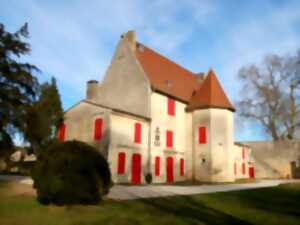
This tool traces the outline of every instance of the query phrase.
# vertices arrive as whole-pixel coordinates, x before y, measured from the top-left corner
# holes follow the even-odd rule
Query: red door
[[[135,184],[140,184],[141,180],[141,155],[139,154],[133,154],[132,157],[132,169],[131,173],[132,177],[132,183]]]
[[[254,167],[249,167],[249,176],[250,178],[254,178]]]
[[[166,170],[167,174],[167,181],[168,183],[172,183],[174,179],[173,174],[173,158],[171,157],[167,157],[167,163],[166,168],[167,172]]]

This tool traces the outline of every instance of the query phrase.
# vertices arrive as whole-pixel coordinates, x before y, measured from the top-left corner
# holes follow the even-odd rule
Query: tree
[[[32,149],[37,156],[40,150],[40,149],[50,142],[55,139],[58,127],[63,120],[63,111],[61,102],[57,87],[55,78],[52,78],[51,83],[45,83],[41,85],[41,91],[38,100],[32,104],[27,108],[27,113],[25,122],[26,126],[24,130],[24,136],[26,140],[30,143]]]
[[[52,203],[60,205],[81,204],[96,204],[101,200],[102,196],[108,194],[109,190],[112,186],[111,175],[108,163],[104,156],[99,153],[97,149],[83,142],[77,141],[56,142],[54,141],[43,150],[40,154],[40,158],[36,163],[33,172],[34,187],[37,191],[37,198],[40,203],[44,204],[48,204]]]
[[[37,79],[33,74],[34,71],[38,71],[37,67],[31,64],[20,62],[21,55],[22,56],[30,53],[30,45],[21,39],[29,37],[27,24],[25,24],[15,33],[6,32],[4,25],[0,23],[0,141],[1,151],[10,151],[13,147],[12,137],[15,133],[24,130],[24,121],[26,114],[26,107],[35,101],[39,86]]]
[[[295,139],[296,132],[300,125],[300,95],[300,53],[294,56],[282,57],[275,55],[268,55],[260,66],[254,65],[243,67],[239,70],[238,76],[243,83],[242,90],[242,100],[238,101],[239,109],[239,113],[242,117],[255,120],[259,122],[270,136],[275,140],[284,139]]]

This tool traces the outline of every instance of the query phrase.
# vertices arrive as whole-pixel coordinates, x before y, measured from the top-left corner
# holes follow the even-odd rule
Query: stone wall
[[[272,179],[277,178],[293,178],[292,166],[291,162],[295,162],[299,167],[300,161],[300,141],[275,141],[277,142],[269,141],[261,141],[259,142],[243,142],[243,144],[248,145],[252,148],[252,154],[254,162],[255,174],[256,178],[268,178]]]

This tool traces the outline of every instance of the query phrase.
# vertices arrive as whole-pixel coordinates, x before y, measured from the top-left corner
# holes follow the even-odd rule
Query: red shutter
[[[141,124],[139,123],[135,123],[134,138],[134,142],[137,143],[141,143]]]
[[[124,174],[125,172],[125,162],[126,156],[124,152],[120,152],[118,155],[118,174]]]
[[[245,150],[246,149],[242,148],[242,158],[245,159]]]
[[[102,132],[103,120],[100,118],[99,118],[95,120],[94,131],[94,140],[100,140],[102,137]]]
[[[174,116],[175,114],[175,100],[174,100],[170,98],[168,98],[168,115]]]
[[[64,141],[65,139],[66,125],[63,123],[62,123],[59,128],[58,136],[59,140]]]
[[[173,132],[171,131],[167,131],[166,134],[166,146],[169,147],[173,147]]]
[[[180,176],[184,176],[184,159],[180,159]]]
[[[155,176],[160,176],[160,157],[155,157]]]
[[[242,174],[245,174],[246,172],[246,167],[245,163],[242,163]]]
[[[199,144],[205,144],[206,142],[206,127],[199,127],[198,133],[199,137],[198,135],[198,140]]]

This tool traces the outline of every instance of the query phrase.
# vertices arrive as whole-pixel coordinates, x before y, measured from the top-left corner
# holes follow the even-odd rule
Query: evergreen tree
[[[16,132],[24,131],[24,120],[26,116],[27,106],[33,103],[36,99],[36,95],[38,91],[39,85],[36,77],[32,74],[34,71],[38,71],[37,67],[28,63],[19,62],[21,57],[30,53],[30,45],[22,40],[25,38],[29,38],[27,24],[23,25],[17,32],[11,33],[6,31],[4,25],[0,23],[0,152],[9,151],[13,150],[12,137]]]
[[[39,99],[28,108],[26,122],[26,128],[24,134],[25,139],[30,143],[31,147],[35,154],[38,154],[42,147],[43,147],[54,139],[55,139],[58,127],[63,119],[63,111],[57,87],[55,78],[52,78],[51,83],[45,83],[41,85],[41,90],[40,94]]]

